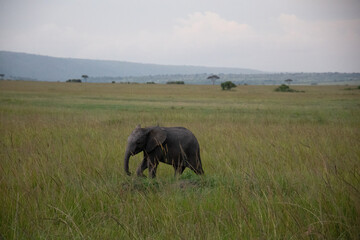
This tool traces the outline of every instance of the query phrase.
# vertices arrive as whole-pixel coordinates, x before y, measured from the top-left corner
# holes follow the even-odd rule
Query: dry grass
[[[360,91],[344,91],[342,86],[291,86],[306,93],[276,93],[273,86],[239,86],[233,91],[222,92],[219,86],[87,84],[0,81],[0,235],[5,239],[168,239],[358,239],[360,235],[360,108]],[[173,168],[160,164],[157,180],[140,179],[126,176],[121,167],[127,136],[138,123],[144,125],[185,126],[194,132],[200,143],[205,177],[199,178],[187,169],[179,180],[173,179]],[[131,158],[130,169],[134,170],[142,157],[138,156]]]

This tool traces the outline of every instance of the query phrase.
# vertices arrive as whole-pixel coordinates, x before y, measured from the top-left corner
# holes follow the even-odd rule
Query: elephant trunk
[[[127,148],[125,153],[124,160],[124,169],[126,173],[126,174],[130,176],[131,174],[129,170],[129,159],[131,155],[131,154],[128,148]]]

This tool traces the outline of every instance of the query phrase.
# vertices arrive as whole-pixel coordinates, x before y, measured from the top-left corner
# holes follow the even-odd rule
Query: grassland
[[[346,91],[342,86],[292,86],[305,93],[274,93],[274,86],[239,86],[233,91],[220,91],[220,86],[89,84],[0,81],[0,239],[360,239],[360,90]],[[187,169],[180,179],[174,179],[172,168],[164,164],[159,166],[157,179],[152,180],[126,176],[123,170],[123,158],[127,136],[138,123],[147,126],[159,124],[163,126],[183,126],[193,131],[199,140],[205,176],[200,178]],[[130,168],[133,172],[141,160],[141,156],[130,158]]]

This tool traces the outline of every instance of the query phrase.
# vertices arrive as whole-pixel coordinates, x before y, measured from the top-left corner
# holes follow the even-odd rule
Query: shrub
[[[276,87],[275,91],[286,92],[291,92],[294,90],[290,89],[290,87],[285,84],[280,85],[277,89]]]
[[[233,82],[229,81],[228,81],[221,83],[221,86],[222,90],[230,90],[231,88],[235,88],[236,86]]]
[[[286,84],[282,84],[282,85],[275,89],[275,91],[280,92],[305,92],[303,91],[299,91],[292,89],[287,85]]]
[[[353,90],[360,89],[360,86],[359,86],[355,88],[353,88],[349,87],[344,89],[345,90]]]
[[[81,79],[69,79],[65,82],[70,82],[81,83],[82,82]]]
[[[185,84],[184,81],[168,81],[167,84]]]

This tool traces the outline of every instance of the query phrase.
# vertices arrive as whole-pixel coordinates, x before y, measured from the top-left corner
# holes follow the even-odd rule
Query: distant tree
[[[3,79],[5,75],[6,74],[0,74],[0,78]]]
[[[231,90],[231,89],[236,87],[236,86],[233,82],[229,81],[228,81],[221,83],[221,86],[222,90]]]
[[[210,79],[212,82],[214,86],[216,80],[220,79],[220,77],[216,75],[212,75],[210,76],[206,79]]]
[[[286,79],[285,82],[290,85],[290,83],[294,80],[290,79]]]
[[[89,75],[82,75],[81,77],[83,78],[86,83],[88,76]]]

